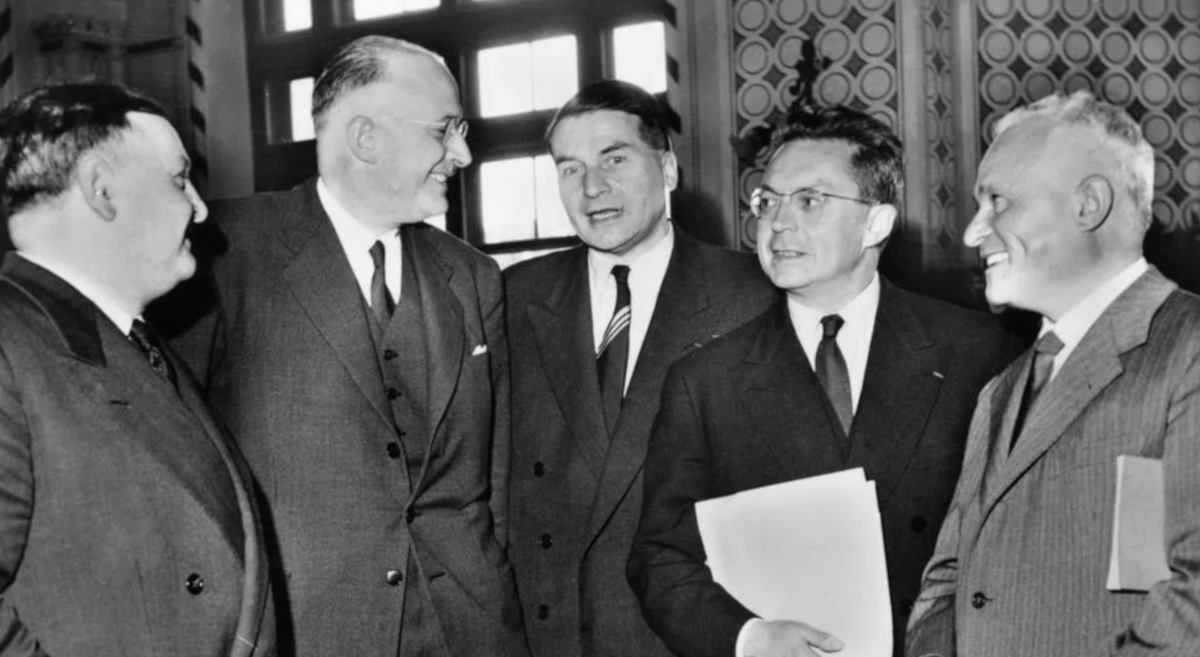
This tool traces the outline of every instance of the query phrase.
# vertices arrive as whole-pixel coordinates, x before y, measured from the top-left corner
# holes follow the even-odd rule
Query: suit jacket
[[[449,654],[527,655],[511,567],[502,544],[509,434],[507,349],[500,273],[494,262],[450,235],[423,224],[402,229],[419,276],[403,293],[420,295],[427,361],[424,418],[427,435],[400,440],[390,403],[397,390],[386,387],[362,294],[312,180],[292,191],[262,194],[213,207],[212,215],[228,246],[211,264],[217,307],[179,338],[180,350],[210,392],[214,407],[241,446],[264,491],[280,558],[279,584],[289,604],[283,632],[294,639],[294,655],[396,656],[406,596],[421,595],[433,604],[435,629]],[[409,440],[423,441],[425,458],[412,478],[397,447]]]
[[[1152,269],[1133,284],[1100,316],[1043,391],[1029,413],[1014,449],[1009,453],[1016,413],[1030,370],[1032,349],[983,390],[971,427],[962,477],[923,582],[909,630],[909,655],[1029,656],[1114,655],[1194,656],[1200,653],[1200,442],[1200,301]],[[1163,460],[1166,510],[1166,552],[1173,575],[1146,594],[1106,591],[1115,497],[1116,457],[1125,453]]]
[[[513,368],[514,436],[511,500],[513,520],[512,551],[533,652],[546,657],[588,656],[669,655],[667,649],[647,626],[624,576],[624,567],[641,507],[641,476],[650,426],[659,404],[662,381],[670,364],[688,351],[745,322],[766,308],[777,293],[751,255],[705,245],[676,230],[675,245],[611,444],[605,426],[596,369],[586,247],[580,247],[516,265],[506,272]]]
[[[712,580],[696,523],[694,502],[759,487],[861,466],[876,484],[882,520],[897,649],[903,636],[904,621],[953,490],[963,452],[966,429],[978,390],[1019,351],[1019,344],[986,316],[905,292],[884,280],[862,389],[847,447],[825,394],[800,345],[783,299],[757,319],[677,363],[668,375],[647,456],[645,504],[629,562],[628,575],[651,625],[673,651],[688,657],[733,657],[737,634],[753,614]]]
[[[0,655],[113,656],[117,657],[165,655],[274,655],[274,623],[258,511],[252,496],[249,472],[234,445],[218,428],[190,378],[180,372],[177,391],[151,368],[146,358],[93,303],[57,276],[15,254],[8,255],[0,272]],[[164,355],[180,369],[168,350]]]

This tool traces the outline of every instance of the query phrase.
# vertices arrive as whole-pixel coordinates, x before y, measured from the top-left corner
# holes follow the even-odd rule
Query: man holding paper
[[[787,296],[754,320],[677,363],[669,372],[647,455],[644,507],[626,572],[650,624],[674,652],[689,657],[812,655],[811,646],[834,651],[844,642],[852,649],[855,636],[831,637],[795,619],[760,619],[713,579],[697,524],[694,503],[760,487],[862,466],[876,486],[883,527],[894,628],[900,632],[958,475],[966,429],[978,390],[1019,351],[1017,343],[988,317],[902,291],[876,274],[880,254],[896,220],[902,189],[902,150],[898,138],[878,120],[846,107],[796,109],[773,137],[774,153],[751,207],[758,219],[758,253],[761,267]]]
[[[965,244],[978,249],[985,262],[988,301],[1032,310],[1044,316],[1038,343],[983,390],[971,427],[963,474],[924,579],[907,638],[910,656],[1111,655],[1193,656],[1200,650],[1200,299],[1177,288],[1142,258],[1142,239],[1152,220],[1155,158],[1137,123],[1121,110],[1082,92],[1069,97],[1053,96],[1014,111],[996,123],[992,144],[980,166],[974,194],[980,207],[964,235]],[[1108,590],[1119,461],[1133,456],[1161,459],[1162,482],[1153,495],[1120,500],[1132,518],[1165,507],[1164,540],[1141,560],[1165,559],[1170,570],[1160,582],[1144,582],[1142,592]]]

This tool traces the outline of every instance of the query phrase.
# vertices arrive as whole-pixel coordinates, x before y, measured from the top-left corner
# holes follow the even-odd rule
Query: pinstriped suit
[[[909,625],[907,655],[1023,656],[1108,655],[1200,656],[1200,301],[1152,269],[1125,291],[1098,319],[1041,394],[1011,455],[1008,448],[1032,353],[1026,353],[984,389],[971,426],[963,472]],[[1148,594],[1108,592],[1105,585],[1109,561],[1117,454],[1162,458],[1164,466],[1167,552],[1173,578],[1155,585]]]

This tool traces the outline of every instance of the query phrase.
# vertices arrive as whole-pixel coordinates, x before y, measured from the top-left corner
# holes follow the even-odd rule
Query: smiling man
[[[1082,91],[1069,97],[1050,96],[997,121],[992,142],[980,166],[974,193],[980,206],[963,239],[985,259],[988,301],[1034,311],[1044,318],[1039,342],[983,390],[971,427],[962,479],[925,575],[908,636],[909,656],[1091,655],[1192,656],[1200,653],[1200,336],[1200,300],[1169,281],[1142,258],[1142,240],[1152,221],[1155,157],[1137,122],[1123,111]],[[1161,461],[1162,487],[1148,492],[1165,500],[1164,542],[1146,546],[1164,555],[1170,574],[1144,591],[1110,591],[1106,586],[1113,538],[1119,455],[1143,456]]]
[[[667,367],[686,352],[743,323],[768,306],[776,293],[749,255],[702,244],[683,233],[667,214],[667,195],[676,185],[678,174],[665,111],[653,96],[628,82],[602,81],[585,88],[557,112],[546,133],[558,171],[560,197],[583,245],[516,265],[506,272],[512,357],[514,441],[511,504],[513,527],[511,545],[532,649],[541,657],[670,656],[669,651],[647,626],[624,576],[624,566],[641,507],[642,469],[647,440]]]
[[[288,192],[263,194],[214,206],[213,219],[229,246],[212,264],[217,306],[177,342],[244,451],[269,504],[280,564],[275,584],[286,599],[282,653],[301,657],[498,655],[527,655],[511,567],[505,553],[505,499],[509,433],[507,352],[500,271],[493,261],[457,239],[422,222],[447,210],[447,180],[472,161],[456,83],[439,56],[409,42],[374,36],[356,40],[335,53],[315,83],[313,105],[319,176]]]
[[[212,415],[192,380],[143,320],[143,308],[194,274],[189,228],[206,220],[207,209],[189,180],[190,163],[180,139],[156,102],[114,84],[72,83],[32,90],[0,111],[0,207],[15,246],[0,270],[0,655],[90,657],[185,655],[216,657],[275,655],[275,631],[261,512],[245,462]]]
[[[773,154],[750,206],[756,217],[760,267],[786,295],[761,316],[677,363],[668,374],[646,461],[644,509],[629,563],[629,576],[652,626],[675,653],[688,657],[742,657],[810,656],[852,645],[855,637],[834,637],[796,620],[759,619],[712,580],[696,524],[694,503],[762,486],[859,467],[875,482],[882,519],[897,656],[901,654],[905,621],[955,484],[976,392],[1018,353],[1019,345],[987,316],[905,292],[878,276],[875,267],[897,217],[902,191],[901,142],[878,120],[846,107],[796,108],[773,136]]]

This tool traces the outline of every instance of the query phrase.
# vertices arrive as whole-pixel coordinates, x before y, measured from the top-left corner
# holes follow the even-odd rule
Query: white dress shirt
[[[852,398],[852,409],[856,411],[863,387],[866,366],[880,298],[880,281],[877,272],[866,288],[841,309],[834,312],[822,312],[811,309],[788,296],[788,310],[799,340],[811,367],[816,370],[816,354],[823,335],[821,320],[825,315],[838,314],[844,322],[835,339],[847,366]]]
[[[1114,276],[1074,306],[1055,323],[1044,317],[1039,337],[1053,330],[1064,345],[1053,361],[1049,382],[1056,376],[1069,356],[1082,340],[1087,332],[1104,311],[1126,290],[1149,269],[1148,263],[1143,256]]]
[[[629,334],[629,357],[625,373],[625,390],[627,390],[656,305],[657,300],[673,250],[674,234],[672,224],[668,221],[666,230],[652,247],[631,261],[592,249],[588,249],[589,285],[593,328],[594,350],[599,350],[606,329],[612,317],[617,296],[616,282],[611,273],[612,267],[619,264],[627,265],[630,269],[628,280],[631,298]]]
[[[351,215],[338,201],[322,179],[318,178],[317,185],[318,198],[331,222],[368,306],[371,301],[371,283],[374,273],[374,262],[369,252],[377,240],[384,244],[386,286],[394,302],[398,303],[401,295],[401,285],[402,257],[401,240],[398,229],[390,229],[382,234],[375,234],[360,221]]]
[[[129,335],[135,317],[130,313],[110,294],[100,286],[92,283],[85,277],[66,264],[30,254],[25,252],[18,251],[18,255],[56,275],[74,288],[100,309],[103,314],[125,335]]]

